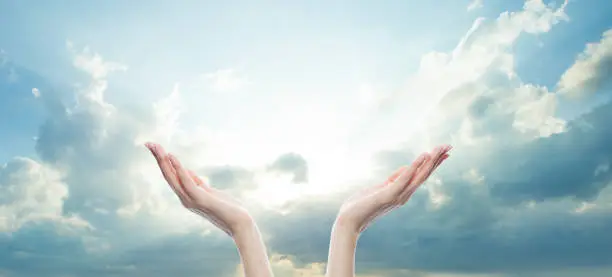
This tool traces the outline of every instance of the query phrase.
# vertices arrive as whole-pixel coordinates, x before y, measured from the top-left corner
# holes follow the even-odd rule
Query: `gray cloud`
[[[62,235],[56,231],[55,225],[48,223],[44,224],[32,224],[11,235],[7,234],[0,234],[0,268],[8,272],[10,276],[61,276],[67,274],[81,273],[82,274],[87,273],[87,269],[97,265],[91,262],[91,257],[85,252],[84,247],[79,237]]]
[[[612,102],[568,124],[566,132],[538,138],[516,130],[513,125],[517,120],[516,110],[534,101],[499,102],[500,95],[524,92],[519,79],[507,80],[503,72],[493,72],[481,78],[488,80],[481,87],[465,84],[451,92],[444,106],[459,110],[446,122],[447,128],[432,137],[433,142],[445,142],[461,131],[463,119],[468,119],[471,138],[489,137],[491,141],[458,147],[438,175],[443,182],[440,188],[449,200],[438,208],[430,203],[430,193],[421,188],[407,206],[379,220],[361,238],[357,256],[359,272],[374,272],[384,268],[439,272],[501,272],[513,276],[539,276],[539,272],[553,269],[610,266],[612,248],[610,202],[610,148],[607,143],[612,131],[606,121],[611,118]],[[143,195],[130,190],[138,179],[131,167],[136,159],[148,154],[133,143],[138,133],[154,124],[146,113],[119,114],[90,95],[79,97],[79,106],[69,108],[47,92],[41,96],[48,106],[49,118],[41,128],[36,150],[42,161],[68,170],[65,180],[70,192],[64,211],[82,214],[99,229],[95,232],[65,233],[51,223],[27,225],[11,235],[0,235],[0,272],[8,272],[9,276],[160,276],[172,274],[184,276],[223,276],[231,273],[239,260],[230,241],[193,234],[160,238],[155,232],[158,226],[153,223],[132,218],[130,222],[119,222],[114,210],[135,199],[144,199]],[[297,264],[324,262],[327,256],[330,229],[340,202],[312,199],[302,203],[292,203],[293,214],[281,216],[271,214],[262,219],[262,228],[266,233],[271,251],[294,256]],[[244,168],[229,166],[202,169],[213,183],[225,188],[247,188],[253,175]],[[290,153],[280,157],[270,166],[270,170],[293,174],[295,182],[307,182],[308,168],[304,157]],[[396,149],[379,153],[375,158],[380,162],[379,174],[381,178],[400,165],[410,162],[415,155],[409,149]],[[110,243],[110,248],[97,253],[86,251],[97,238]],[[540,99],[551,94],[544,89],[528,87],[528,97]],[[580,213],[573,212],[582,201],[593,201],[594,208]],[[20,84],[20,78],[0,89],[20,86],[28,97],[31,87]],[[0,106],[9,108],[14,102],[0,101]],[[465,174],[471,172],[479,178],[466,178]],[[98,208],[112,211],[101,215]],[[467,94],[469,101],[463,103],[461,98]]]
[[[47,115],[39,129],[35,148],[38,160],[22,158],[14,159],[4,168],[0,168],[0,191],[11,190],[11,194],[3,193],[0,202],[0,209],[16,220],[6,221],[17,230],[12,233],[0,233],[0,272],[16,276],[154,276],[154,272],[168,267],[163,276],[167,276],[172,268],[189,276],[224,276],[225,272],[233,271],[238,262],[230,240],[219,241],[217,236],[176,236],[177,232],[183,233],[194,226],[183,226],[179,220],[172,236],[163,241],[158,239],[168,231],[168,223],[145,212],[123,217],[118,214],[121,209],[133,205],[138,209],[165,204],[152,197],[152,186],[143,180],[140,161],[153,161],[143,146],[135,144],[136,137],[154,128],[156,118],[150,112],[132,108],[128,113],[99,99],[106,89],[106,80],[93,79],[90,87],[75,94],[76,105],[67,105],[61,94],[46,89],[37,101],[44,104]],[[179,268],[180,256],[166,256],[166,250],[176,255],[183,250],[189,256],[215,261],[210,263],[184,259],[183,267]],[[10,86],[27,88],[25,95],[32,98],[31,88],[18,81]],[[7,91],[6,84],[0,84],[1,93]],[[89,222],[95,229],[81,228]],[[88,221],[81,224],[75,214]],[[42,79],[33,75],[32,80]],[[196,251],[201,251],[203,255],[198,256]]]
[[[608,119],[612,117],[612,102],[570,123],[566,132],[522,144],[500,145],[483,156],[470,156],[471,148],[458,149],[437,175],[442,179],[442,190],[449,200],[437,209],[429,202],[430,195],[424,188],[417,192],[405,207],[386,216],[367,230],[360,241],[357,257],[358,268],[369,271],[393,268],[431,272],[486,273],[500,272],[523,276],[542,271],[581,267],[606,267],[612,259],[612,242],[608,235],[612,230],[611,210],[605,206],[611,199],[608,185],[612,182],[612,177],[606,167],[600,165],[612,160],[612,152],[608,140],[612,134]],[[276,251],[296,256],[303,263],[325,261],[330,230],[339,202],[326,205],[305,202],[295,208],[292,215],[283,226],[275,225],[274,233],[279,235],[270,243]],[[409,161],[414,154],[401,150],[383,152],[376,157],[385,166],[380,170],[382,178],[396,167]],[[581,201],[593,201],[600,209],[588,210],[582,213],[574,212],[580,205]],[[482,184],[471,180],[464,175],[471,168],[478,169],[477,173],[483,176]],[[309,237],[308,241],[293,240],[279,234],[294,234],[298,237]]]
[[[135,276],[129,274],[136,274],[140,276],[167,276],[171,275],[178,276],[233,276],[240,261],[238,253],[231,239],[224,234],[203,236],[197,233],[192,233],[186,235],[174,236],[158,239],[115,256],[113,260],[117,265],[123,268],[133,268],[132,272],[126,272],[125,276]]]
[[[135,199],[137,191],[129,189],[142,181],[131,168],[135,160],[145,159],[146,153],[141,146],[134,144],[133,140],[150,122],[136,122],[126,115],[114,113],[103,103],[99,103],[85,94],[79,94],[79,107],[50,110],[48,118],[40,128],[35,148],[41,160],[47,163],[63,169],[67,172],[64,180],[69,187],[70,193],[64,205],[66,212],[80,214],[95,226],[114,226],[114,215],[96,212],[102,210],[113,212],[125,205],[130,203]]]
[[[38,276],[45,277],[74,276],[115,276],[119,277],[128,276],[149,276],[153,277],[173,275],[182,276],[211,276],[228,277],[233,275],[239,262],[239,256],[231,240],[226,237],[221,238],[215,234],[204,237],[200,234],[192,233],[191,234],[158,238],[153,241],[141,240],[139,245],[134,245],[127,249],[111,249],[100,252],[86,252],[87,245],[83,243],[83,234],[71,235],[59,233],[53,224],[32,224],[11,235],[0,234],[0,267],[11,276],[30,277]]]
[[[294,153],[287,153],[278,157],[268,168],[270,170],[279,172],[293,174],[293,183],[303,183],[308,181],[308,165],[306,160],[301,155]]]
[[[212,185],[218,188],[223,189],[247,189],[252,188],[256,185],[253,178],[254,176],[253,172],[241,167],[237,166],[225,165],[227,166],[208,167],[200,170],[204,175],[208,177]]]
[[[509,201],[523,201],[527,200],[542,201],[553,198],[572,197],[584,200],[591,200],[598,195],[599,191],[609,184],[612,171],[606,170],[597,170],[599,166],[608,167],[612,159],[612,147],[609,143],[609,139],[612,135],[612,130],[609,126],[608,119],[612,117],[612,104],[607,104],[570,124],[567,132],[544,139],[538,139],[532,143],[513,147],[503,147],[494,155],[503,161],[504,166],[482,165],[484,175],[489,176],[492,196]]]

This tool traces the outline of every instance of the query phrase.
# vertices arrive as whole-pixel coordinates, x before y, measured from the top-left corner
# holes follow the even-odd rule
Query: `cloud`
[[[108,86],[106,78],[111,72],[121,71],[128,67],[112,62],[107,62],[86,47],[83,52],[75,52],[75,67],[89,74],[89,84],[74,93],[74,104],[67,104],[53,94],[45,94],[40,96],[47,105],[48,116],[40,127],[35,146],[36,152],[43,162],[54,165],[65,173],[63,180],[70,192],[64,203],[65,212],[78,214],[92,224],[94,228],[101,228],[108,232],[150,225],[160,232],[176,232],[174,226],[183,225],[181,232],[187,232],[193,228],[201,228],[206,225],[200,221],[194,222],[188,213],[184,213],[183,209],[165,183],[153,159],[142,144],[150,140],[162,143],[183,159],[190,162],[196,155],[207,157],[192,149],[197,145],[207,145],[197,134],[183,132],[177,128],[177,121],[180,114],[179,87],[175,87],[170,95],[154,104],[152,109],[121,109],[106,101],[105,94]],[[159,235],[155,232],[148,232],[150,236]]]
[[[47,190],[57,187],[61,193],[57,196],[50,191],[42,191],[53,201],[54,209],[44,210],[52,215],[10,204],[11,212],[18,208],[24,209],[15,231],[19,236],[7,238],[4,244],[8,248],[21,245],[24,236],[32,232],[45,238],[49,244],[60,244],[69,239],[70,245],[66,249],[66,257],[72,253],[80,257],[74,261],[67,259],[45,263],[37,258],[44,254],[34,249],[27,255],[11,252],[4,253],[15,257],[8,260],[16,265],[15,258],[40,263],[39,267],[32,268],[31,276],[61,276],[85,273],[104,276],[166,275],[170,272],[181,272],[185,276],[197,276],[208,273],[213,277],[233,273],[239,260],[230,240],[220,238],[204,220],[185,211],[165,183],[154,161],[141,143],[151,140],[159,142],[203,175],[207,176],[215,186],[240,192],[256,189],[262,175],[268,180],[270,170],[291,174],[296,181],[305,181],[307,177],[306,161],[296,153],[280,156],[271,167],[249,168],[238,165],[228,165],[203,162],[223,155],[214,133],[204,130],[188,131],[178,128],[181,109],[180,85],[175,86],[172,92],[149,107],[126,109],[108,102],[106,96],[110,74],[124,71],[127,66],[105,60],[98,54],[86,48],[79,52],[72,47],[76,68],[87,73],[87,85],[79,87],[74,93],[67,93],[73,102],[66,101],[56,93],[44,93],[39,96],[47,114],[38,131],[35,148],[40,165],[53,164],[52,172],[57,172],[57,186],[44,186]],[[67,231],[63,228],[45,227],[25,225],[42,216],[57,218],[73,224],[79,218],[90,227]],[[18,186],[27,171],[23,170],[6,182],[8,187]],[[19,203],[16,195],[6,195],[14,203]],[[214,261],[203,265],[200,260]],[[25,181],[41,187],[30,179]],[[44,177],[50,182],[56,179]],[[184,254],[194,259],[185,259]],[[58,260],[65,256],[58,254]],[[25,195],[29,199],[35,196]]]
[[[73,94],[74,102],[67,102],[56,93],[46,93],[39,96],[45,105],[47,115],[38,131],[35,149],[42,164],[51,164],[62,173],[61,181],[69,191],[62,200],[63,213],[77,215],[91,224],[96,231],[96,235],[116,247],[124,247],[125,241],[107,234],[120,231],[135,237],[157,236],[166,232],[188,232],[194,228],[208,228],[204,221],[193,221],[193,216],[185,212],[164,182],[154,161],[142,144],[150,139],[170,147],[176,154],[189,161],[200,152],[191,151],[195,143],[202,145],[203,140],[198,135],[181,133],[176,127],[178,86],[168,97],[156,103],[152,109],[121,109],[107,102],[105,98],[107,87],[106,77],[112,72],[126,68],[105,60],[87,49],[83,52],[75,52],[75,67],[89,73],[89,84],[81,88]],[[136,235],[135,229],[147,226],[157,231]],[[179,230],[175,229],[177,225],[185,226]]]
[[[46,121],[40,128],[36,145],[37,153],[44,162],[54,164],[66,171],[65,181],[70,188],[70,195],[66,201],[66,207],[69,211],[83,214],[87,217],[96,217],[102,210],[114,213],[122,207],[130,204],[137,199],[147,199],[146,191],[139,197],[138,185],[142,183],[138,168],[138,161],[143,161],[145,154],[135,140],[139,133],[150,127],[150,122],[138,122],[134,115],[122,113],[103,99],[107,85],[106,80],[100,78],[112,70],[113,66],[104,69],[105,62],[97,55],[92,56],[87,53],[83,56],[77,55],[75,65],[84,65],[83,70],[91,72],[92,80],[90,86],[75,94],[77,105],[71,107],[61,103],[62,108],[52,110]],[[95,69],[93,65],[101,67]],[[93,61],[87,60],[89,56]]]
[[[483,0],[472,0],[468,6],[467,9],[467,11],[470,11],[478,9],[483,7]]]
[[[600,41],[596,43],[587,44],[585,50],[579,54],[575,62],[561,77],[557,85],[560,93],[572,97],[582,96],[590,94],[606,88],[610,85],[610,72],[612,72],[612,29],[604,32]]]
[[[0,267],[27,276],[64,276],[68,275],[131,276],[139,272],[153,272],[161,267],[172,268],[171,264],[162,265],[157,259],[172,260],[169,256],[142,255],[142,245],[152,241],[162,243],[157,250],[164,254],[174,251],[196,252],[208,249],[194,246],[198,243],[209,246],[217,244],[233,251],[231,241],[219,239],[209,223],[184,210],[164,181],[154,161],[142,144],[150,139],[161,143],[190,163],[196,156],[207,158],[193,148],[200,147],[206,139],[195,133],[186,133],[176,127],[180,108],[179,86],[167,97],[157,102],[151,109],[123,109],[108,102],[104,96],[108,87],[106,78],[113,72],[126,70],[126,66],[106,61],[86,48],[83,52],[74,51],[76,68],[88,73],[88,84],[72,94],[74,102],[68,102],[51,90],[39,96],[45,106],[47,114],[38,132],[35,148],[38,160],[27,158],[15,158],[0,169],[0,246],[3,263]],[[238,261],[233,253],[213,250],[219,261],[201,266],[184,266],[183,271],[197,277],[205,271],[216,277],[225,270],[233,270]],[[56,248],[63,248],[54,255],[45,252]],[[40,242],[41,249],[30,247],[30,243]],[[122,256],[124,260],[112,260],[113,256]],[[195,168],[211,166],[197,163]],[[34,262],[37,266],[23,266]],[[188,264],[195,261],[182,259]]]
[[[8,55],[5,50],[1,49],[0,50],[0,74],[1,76],[5,76],[5,82],[9,84],[15,83],[19,81],[19,74],[18,74],[10,60]]]
[[[296,266],[296,264],[292,261],[292,257],[281,255],[275,255],[270,256],[270,262],[274,276],[285,277],[325,277],[325,263],[315,263],[306,265],[303,267]],[[244,277],[244,272],[243,265],[239,264],[236,269],[235,277]]]
[[[248,168],[236,165],[218,165],[203,167],[196,171],[200,175],[207,178],[212,185],[221,189],[228,189],[233,190],[238,193],[256,189],[260,186],[263,179],[268,180],[275,179],[282,180],[284,176],[274,176],[277,175],[292,175],[292,183],[306,183],[308,180],[308,168],[307,161],[301,155],[294,153],[286,153],[281,155],[270,164],[264,168],[260,168],[254,167]]]
[[[610,103],[597,109],[569,125],[567,132],[544,139],[540,139],[527,144],[508,147],[499,151],[497,156],[505,161],[509,165],[501,168],[483,165],[486,171],[492,175],[500,175],[498,179],[489,179],[493,195],[506,199],[543,201],[550,198],[567,197],[573,197],[584,200],[590,200],[597,196],[601,189],[606,186],[611,176],[606,169],[612,158],[612,150],[605,141],[612,133],[612,129],[606,127],[606,118],[612,115],[607,109],[612,108]],[[538,157],[553,157],[548,161],[544,163]],[[576,159],[580,159],[579,166]]]
[[[151,241],[147,241],[126,249],[113,249],[111,256],[106,252],[94,253],[86,251],[87,246],[80,235],[68,235],[57,232],[54,227],[44,225],[25,228],[11,237],[0,234],[0,246],[5,250],[0,252],[0,267],[12,274],[19,276],[39,276],[43,277],[78,276],[149,276],[154,277],[176,274],[182,276],[208,276],[231,277],[240,258],[231,240],[226,237],[222,238],[213,234],[206,235],[191,233],[178,236],[161,237]]]
[[[123,71],[127,70],[127,66],[121,63],[105,61],[101,56],[101,55],[92,51],[87,46],[80,52],[76,50],[71,42],[67,42],[67,47],[76,54],[73,62],[74,66],[90,74],[93,79],[99,80],[104,79],[111,73],[115,71]]]
[[[429,52],[422,57],[417,71],[409,77],[405,88],[388,99],[384,112],[387,116],[377,129],[384,130],[385,138],[378,138],[388,144],[400,144],[420,130],[430,136],[430,144],[451,133],[455,135],[455,140],[470,144],[487,144],[495,139],[502,140],[514,140],[506,136],[506,132],[511,131],[508,125],[532,138],[554,134],[564,130],[564,121],[555,116],[556,110],[557,96],[546,88],[537,85],[524,83],[514,70],[515,64],[512,47],[520,36],[546,33],[554,26],[566,20],[567,16],[564,11],[566,3],[556,9],[546,5],[540,0],[527,0],[521,11],[501,13],[496,20],[478,18],[453,50],[448,52]],[[393,119],[411,118],[415,125],[397,129],[398,124],[404,124]],[[423,149],[432,145],[416,145],[415,147]],[[426,121],[428,126],[423,125]]]
[[[68,190],[65,184],[61,181],[62,177],[61,173],[46,165],[27,158],[17,157],[0,167],[0,232],[13,232],[18,230],[28,223],[44,222],[49,221],[77,228],[86,228],[90,227],[88,223],[77,216],[63,214],[63,201],[68,197]]]
[[[39,276],[43,277],[50,276],[65,276],[68,274],[87,274],[90,269],[93,274],[95,268],[99,270],[102,266],[93,262],[91,254],[86,252],[86,248],[82,239],[79,235],[69,234],[59,232],[56,225],[47,223],[33,224],[24,227],[17,232],[9,234],[0,232],[0,267],[7,276]]]
[[[287,173],[293,175],[293,183],[303,183],[308,182],[308,165],[306,160],[301,155],[294,153],[287,153],[278,157],[268,168],[268,170],[283,173]]]
[[[434,144],[451,142],[455,147],[450,160],[413,197],[407,206],[386,216],[367,230],[361,239],[357,254],[358,269],[361,273],[382,270],[406,270],[410,272],[424,272],[424,276],[465,275],[522,276],[578,267],[604,268],[612,257],[606,249],[612,247],[604,237],[612,230],[610,197],[612,177],[609,172],[612,150],[606,141],[612,134],[606,119],[612,117],[612,102],[570,122],[557,117],[555,93],[545,87],[523,82],[515,71],[511,48],[520,35],[545,33],[567,17],[564,12],[565,4],[556,10],[540,1],[526,1],[523,11],[502,14],[493,22],[479,18],[453,51],[449,53],[432,53],[425,55],[417,72],[409,81],[409,91],[425,91],[432,93],[426,97],[410,99],[415,110],[401,113],[404,118],[435,108],[429,115],[431,125],[424,126],[418,136],[392,149],[379,152],[374,158],[379,168],[374,175],[381,180],[400,165],[408,164],[418,152]],[[291,220],[271,231],[279,235],[270,245],[275,251],[295,256],[303,263],[314,263],[326,260],[327,245],[330,229],[340,201],[336,199],[325,203],[309,201],[294,205]],[[312,238],[307,244],[283,237],[283,232]],[[321,222],[315,226],[310,222]]]
[[[240,261],[239,256],[231,239],[225,236],[221,237],[217,234],[202,235],[195,232],[180,236],[163,237],[116,255],[108,261],[116,267],[126,269],[117,276],[166,276],[170,275],[185,276],[224,276],[231,277],[234,273],[236,264]]]
[[[233,166],[228,165],[224,166],[219,166],[207,168],[202,170],[204,174],[210,181],[211,185],[221,189],[241,189],[241,190],[254,188],[256,185],[254,181],[254,172],[238,166]]]
[[[357,255],[358,276],[421,276],[425,277],[472,276],[545,276],[563,269],[597,268],[593,274],[607,275],[612,245],[608,239],[612,226],[611,150],[607,143],[611,130],[607,125],[612,103],[567,123],[557,115],[557,95],[547,87],[523,82],[515,70],[512,49],[519,36],[543,34],[567,18],[563,5],[556,9],[537,0],[528,0],[521,11],[502,13],[496,20],[478,19],[452,52],[432,52],[422,58],[418,72],[409,78],[406,91],[428,92],[417,96],[404,92],[389,98],[395,120],[374,122],[391,126],[379,135],[398,140],[397,147],[379,151],[372,158],[377,168],[372,179],[356,181],[366,186],[384,178],[398,166],[410,162],[417,152],[439,142],[451,142],[455,147],[452,157],[403,209],[391,213],[368,229],[361,239]],[[150,107],[128,108],[111,104],[105,96],[109,74],[125,71],[128,66],[110,62],[88,49],[75,52],[74,66],[87,73],[89,85],[76,92],[74,103],[66,102],[43,86],[39,97],[46,106],[48,114],[37,135],[36,150],[39,159],[14,158],[0,172],[0,191],[0,207],[7,207],[9,233],[0,233],[0,267],[9,274],[36,276],[98,275],[103,276],[235,276],[239,258],[230,239],[210,230],[202,219],[187,214],[167,186],[141,142],[152,140],[160,142],[218,187],[240,192],[259,189],[261,177],[277,172],[286,173],[296,182],[314,181],[318,164],[308,162],[301,155],[289,152],[259,167],[205,162],[223,156],[223,141],[207,130],[194,132],[180,129],[181,91],[178,84],[168,96]],[[271,212],[257,216],[272,254],[272,264],[277,276],[322,276],[327,254],[330,230],[340,203],[349,190],[331,196],[302,197],[286,205],[288,213]],[[236,71],[208,75],[211,86],[220,91],[238,89],[245,84],[235,85]],[[409,132],[400,127],[406,118],[432,118],[421,130],[422,140],[407,140]],[[48,209],[33,208],[27,200],[38,196]],[[268,201],[281,191],[272,186],[263,200]],[[298,188],[289,181],[281,182],[284,188]],[[74,224],[76,217],[90,226]],[[578,270],[574,275],[589,276]],[[405,109],[408,99],[411,109]]]
[[[526,1],[523,11],[500,14],[495,22],[487,23],[485,19],[477,19],[472,27],[451,53],[432,53],[425,56],[422,60],[420,69],[412,80],[412,87],[420,88],[420,91],[433,91],[441,102],[424,103],[430,107],[434,106],[433,119],[441,123],[427,131],[434,137],[446,134],[454,133],[458,142],[469,144],[488,144],[493,141],[516,140],[516,136],[508,137],[508,133],[517,130],[526,136],[534,138],[545,137],[565,131],[564,120],[555,117],[557,101],[556,95],[545,87],[523,83],[514,70],[514,58],[511,52],[511,47],[522,34],[535,34],[547,32],[556,24],[567,18],[564,12],[565,5],[555,10],[536,0]],[[437,134],[433,134],[431,130],[437,130]]]
[[[218,92],[227,92],[239,90],[249,83],[248,80],[238,75],[238,72],[234,69],[221,69],[211,73],[204,74],[204,78],[209,84],[212,89]]]

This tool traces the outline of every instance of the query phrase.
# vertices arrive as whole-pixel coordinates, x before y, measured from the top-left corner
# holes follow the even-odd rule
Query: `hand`
[[[152,143],[147,143],[146,146],[155,157],[165,179],[176,194],[180,200],[183,206],[195,213],[202,216],[231,236],[235,236],[237,232],[244,230],[252,229],[255,224],[249,213],[234,200],[230,197],[206,183],[193,172],[184,168],[175,156],[166,153],[160,145]]]
[[[399,169],[394,173],[383,183],[372,187],[367,188],[349,198],[341,207],[336,222],[336,226],[357,234],[363,232],[369,224],[379,217],[396,208],[405,204],[416,190],[448,156],[448,153],[453,147],[446,145],[437,147],[430,153],[424,153],[415,160],[410,167],[403,167]]]

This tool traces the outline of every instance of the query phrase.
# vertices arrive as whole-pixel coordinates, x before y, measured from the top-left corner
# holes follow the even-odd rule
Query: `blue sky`
[[[404,207],[376,223],[363,235],[357,254],[357,268],[359,277],[421,276],[430,277],[611,276],[612,187],[610,135],[612,44],[612,2],[602,0],[562,1],[499,1],[222,1],[64,1],[60,3],[0,0],[0,141],[0,266],[0,276],[240,276],[239,260],[231,242],[209,224],[182,210],[141,144],[149,139],[163,144],[201,174],[239,198],[255,215],[267,240],[276,276],[323,277],[330,226],[343,197],[360,187],[373,184],[437,143],[454,144],[453,156]]]

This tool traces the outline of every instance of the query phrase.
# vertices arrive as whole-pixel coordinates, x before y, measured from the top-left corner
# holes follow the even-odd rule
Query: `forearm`
[[[253,223],[252,226],[247,227],[236,233],[233,237],[239,252],[244,271],[245,277],[273,277],[266,249],[257,226]]]
[[[326,273],[325,277],[353,277],[355,270],[355,253],[359,234],[352,229],[337,223],[335,223],[332,229],[327,267]]]

